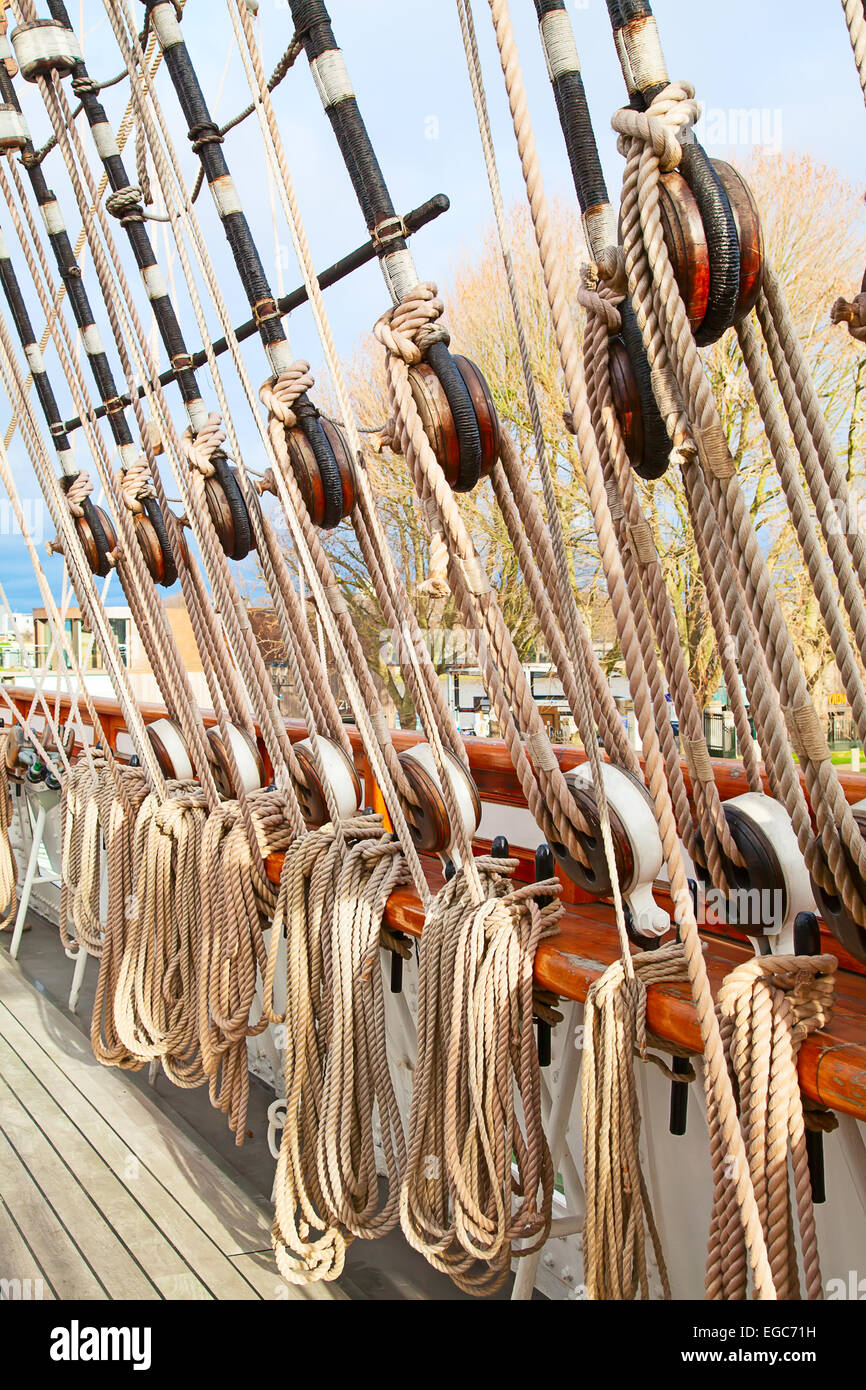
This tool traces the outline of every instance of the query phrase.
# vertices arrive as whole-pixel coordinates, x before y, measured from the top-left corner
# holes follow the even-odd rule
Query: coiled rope
[[[541,1090],[533,1023],[533,961],[540,939],[555,927],[562,911],[556,897],[561,887],[558,880],[516,887],[509,881],[518,861],[481,857],[475,860],[486,896],[478,904],[461,873],[442,889],[424,923],[419,962],[418,1050],[409,1126],[408,1155],[400,1196],[400,1224],[409,1243],[465,1291],[490,1294],[508,1278],[512,1258],[531,1255],[546,1241],[550,1227],[554,1175],[542,1119]]]
[[[837,961],[832,955],[808,957],[782,956],[755,958],[738,967],[724,980],[716,1000],[723,1040],[738,1093],[741,1122],[767,1246],[777,1299],[801,1299],[797,1249],[794,1238],[795,1215],[803,1266],[805,1298],[812,1300],[823,1298],[806,1143],[804,1113],[797,1070],[797,1056],[804,1038],[826,1026],[831,1013]],[[706,1285],[708,1298],[739,1299],[747,1297],[747,1266],[737,1214],[732,1208],[731,1183],[716,1175]],[[711,1108],[708,1115],[712,1137],[717,1125],[717,1117]],[[789,1180],[789,1167],[793,1182],[793,1200]]]

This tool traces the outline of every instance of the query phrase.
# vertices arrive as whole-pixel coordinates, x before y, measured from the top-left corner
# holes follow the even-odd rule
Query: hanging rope
[[[466,1292],[491,1294],[509,1275],[512,1258],[531,1255],[549,1235],[554,1175],[542,1119],[540,1081],[533,1024],[533,961],[540,939],[554,929],[562,910],[556,898],[561,886],[558,880],[516,887],[509,881],[518,861],[482,857],[476,863],[486,897],[479,904],[467,890],[466,880],[459,874],[440,892],[424,924],[419,961],[418,1049],[409,1126],[408,1155],[400,1199],[401,1225],[409,1243]],[[553,899],[540,908],[538,898]]]
[[[550,232],[550,215],[533,133],[507,0],[489,0],[551,312],[603,564],[632,691],[645,758],[647,780],[653,799],[692,991],[700,1022],[705,1051],[707,1091],[715,1096],[724,1132],[724,1149],[739,1166],[734,1183],[759,1296],[773,1298],[772,1283],[752,1185],[744,1163],[745,1156],[711,994],[679,844],[634,623],[616,543],[599,454],[591,422],[574,327],[563,286],[562,271]],[[713,1154],[715,1163],[724,1163],[723,1152]]]
[[[645,1244],[650,1241],[666,1300],[672,1293],[640,1156],[641,1111],[635,1075],[635,1056],[644,1062],[659,1060],[647,1052],[646,1009],[648,986],[686,980],[689,972],[681,945],[672,942],[655,951],[631,956],[632,973],[626,971],[623,960],[615,962],[590,986],[585,1003],[581,1109],[586,1207],[583,1241],[584,1279],[588,1298],[632,1301],[651,1297]]]
[[[831,1013],[837,961],[832,955],[810,957],[782,956],[755,958],[738,967],[722,982],[717,1001],[723,1040],[738,1092],[741,1123],[767,1245],[777,1299],[823,1298],[806,1143],[804,1114],[796,1059],[804,1039],[827,1025]],[[748,1270],[736,1213],[731,1207],[731,1183],[717,1180],[715,1184],[706,1286],[708,1298],[739,1299],[746,1297]],[[801,1291],[794,1231],[796,1218],[804,1278],[804,1296]],[[717,1140],[717,1114],[708,1110],[711,1144]],[[793,1200],[789,1180],[789,1164],[793,1182]]]

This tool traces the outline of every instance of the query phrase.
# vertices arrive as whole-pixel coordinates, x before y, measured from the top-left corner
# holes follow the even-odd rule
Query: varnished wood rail
[[[828,1029],[806,1040],[800,1052],[799,1069],[803,1093],[811,1099],[866,1121],[866,974],[827,933],[822,945],[840,960],[834,1014]],[[590,985],[619,954],[611,907],[604,903],[579,901],[580,896],[570,883],[562,894],[567,907],[557,933],[542,943],[536,955],[535,976],[538,986],[564,998],[583,1002]],[[648,1026],[657,1037],[698,1054],[702,1049],[697,1017],[686,984],[653,985],[648,992]],[[527,806],[504,744],[500,740],[465,739],[472,773],[484,802],[517,807]],[[732,967],[751,956],[751,947],[731,934],[704,933],[703,938],[708,971],[715,990]],[[388,901],[385,920],[390,928],[414,937],[421,936],[424,912],[415,892],[401,888]],[[742,765],[732,760],[715,760],[713,765],[721,797],[726,800],[748,790]],[[109,745],[116,750],[118,734],[126,729],[118,702],[100,697],[93,700]],[[369,805],[382,805],[356,729],[348,730]],[[840,770],[840,779],[849,803],[866,797],[866,774]],[[564,771],[584,761],[583,750],[559,746],[555,751]],[[528,880],[532,875],[531,849],[515,850],[522,862],[517,876]],[[8,692],[22,712],[29,710],[33,691],[20,689]],[[419,741],[421,736],[407,731],[394,731],[393,738],[399,750]],[[164,716],[164,707],[154,704],[140,705],[145,722]],[[283,857],[275,854],[268,861],[269,876],[278,883]],[[299,721],[286,721],[293,741],[306,736],[304,727]],[[62,695],[59,702],[60,719],[68,718],[71,698]],[[430,864],[429,875],[433,888],[441,882]],[[207,727],[216,722],[212,712],[202,712]],[[686,785],[691,792],[688,768],[684,766]],[[490,843],[477,846],[482,853]]]

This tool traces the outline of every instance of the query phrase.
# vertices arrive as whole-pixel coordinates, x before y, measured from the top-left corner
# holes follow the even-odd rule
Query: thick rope
[[[473,1293],[493,1293],[508,1277],[512,1258],[534,1253],[549,1235],[554,1174],[542,1120],[540,1079],[533,1024],[533,961],[538,942],[559,920],[558,880],[518,887],[509,882],[517,861],[486,858],[476,860],[486,896],[479,905],[460,873],[443,888],[427,918],[420,945],[417,1060],[409,1125],[409,1152],[400,1197],[400,1221],[408,1242],[461,1288]]]
[[[581,1116],[582,1120],[586,1209],[583,1244],[584,1280],[589,1299],[631,1300],[650,1297],[646,1242],[650,1238],[665,1297],[670,1298],[670,1284],[640,1157],[641,1114],[634,1067],[636,1054],[643,1062],[654,1060],[647,1050],[646,1013],[647,989],[651,984],[687,980],[687,966],[681,945],[674,943],[632,957],[633,974],[630,978],[621,960],[613,963],[589,989],[585,1005]]]
[[[742,1126],[778,1299],[798,1300],[802,1296],[793,1227],[796,1214],[806,1299],[823,1298],[806,1143],[804,1114],[797,1070],[797,1056],[804,1038],[826,1026],[831,1012],[837,962],[832,955],[810,957],[780,956],[755,958],[736,968],[721,985],[717,1004],[725,1047],[738,1091]],[[709,1298],[738,1299],[747,1295],[747,1267],[735,1212],[731,1212],[730,1183],[716,1181],[707,1268],[707,1294]],[[712,1132],[718,1120],[712,1112],[708,1116]],[[794,1185],[792,1202],[789,1180],[789,1165]]]
[[[725,1141],[712,1153],[714,1168],[723,1166],[727,1154],[738,1165],[735,1187],[759,1296],[773,1298],[771,1274],[751,1181],[744,1165],[745,1154],[694,913],[661,756],[633,617],[630,608],[588,405],[574,326],[565,294],[562,271],[551,233],[550,216],[512,27],[506,0],[489,0],[551,311],[603,564],[629,676],[646,763],[647,782],[653,799],[692,991],[704,1040],[706,1088],[717,1100]]]

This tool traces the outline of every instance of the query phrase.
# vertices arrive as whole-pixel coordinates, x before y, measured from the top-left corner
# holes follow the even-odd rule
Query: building
[[[162,703],[162,697],[139,633],[127,606],[107,605],[105,613],[118,645],[122,661],[129,673],[134,697],[143,703]],[[78,607],[69,607],[65,614],[65,628],[71,653],[82,671],[88,689],[93,696],[114,696],[114,691],[100,651]],[[182,595],[172,595],[161,600],[195,698],[204,709],[211,703],[191,623]],[[74,684],[74,678],[67,677],[71,664],[67,655],[59,662],[46,609],[37,607],[28,621],[32,632],[33,665],[38,673],[51,672],[52,686],[59,672],[63,684]],[[17,670],[4,677],[5,683],[25,686],[32,683],[31,671]]]

